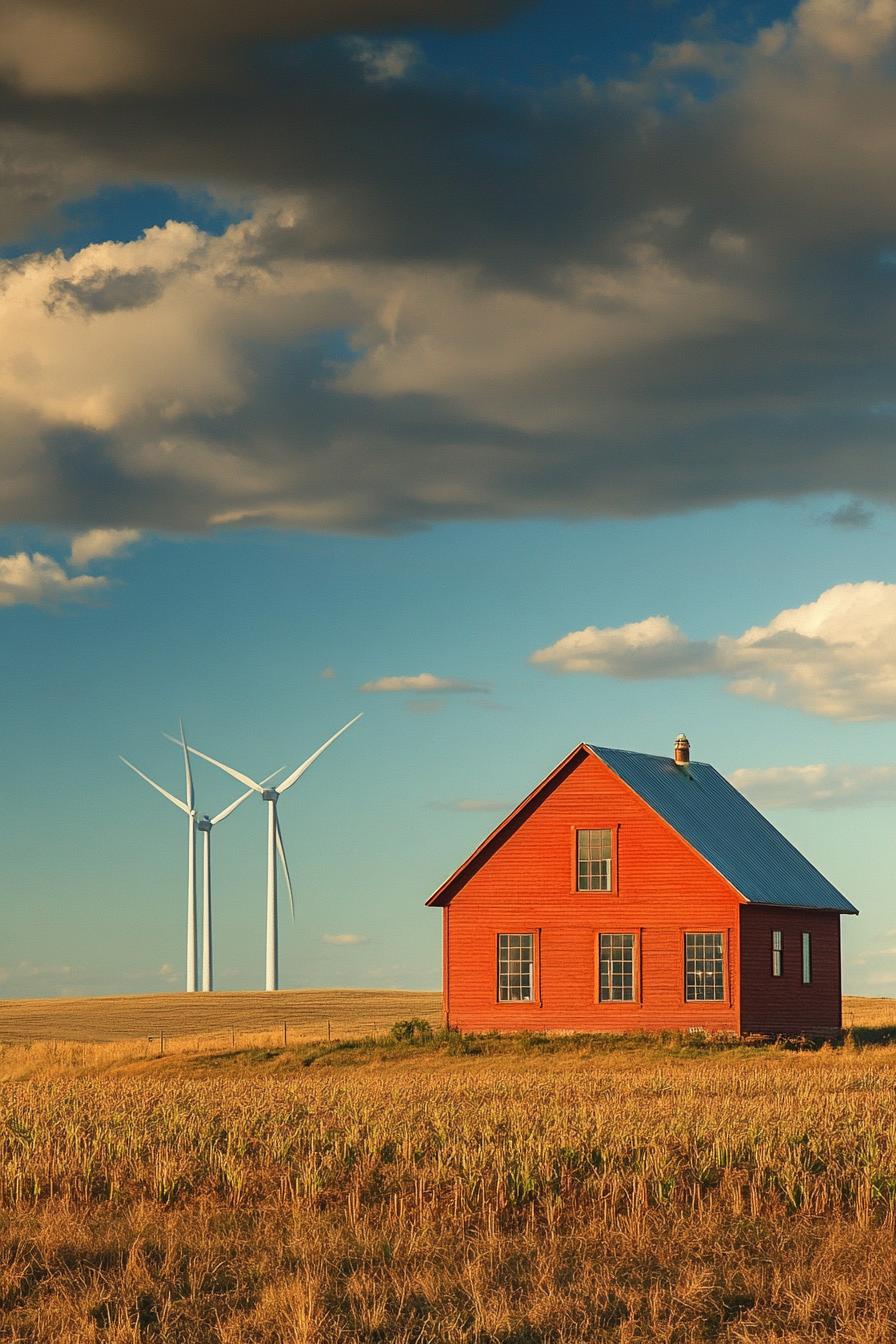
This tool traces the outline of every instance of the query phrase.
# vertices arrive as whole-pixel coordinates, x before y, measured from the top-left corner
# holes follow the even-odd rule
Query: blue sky
[[[184,839],[180,816],[117,762],[122,752],[171,789],[180,783],[178,754],[163,738],[182,714],[195,745],[253,774],[295,764],[356,712],[365,716],[283,800],[281,816],[297,891],[297,923],[282,923],[282,984],[438,987],[441,925],[423,901],[514,804],[581,739],[664,754],[684,729],[696,755],[732,776],[863,912],[844,923],[846,987],[854,992],[896,992],[896,923],[891,912],[896,696],[889,671],[896,648],[888,246],[896,240],[896,201],[866,136],[869,98],[888,105],[896,18],[857,3],[697,7],[675,4],[495,6],[493,26],[443,31],[436,2],[396,30],[385,6],[334,5],[333,32],[282,31],[234,6],[223,53],[188,13],[144,42],[142,7],[81,0],[71,8],[73,65],[47,63],[28,25],[12,31],[0,148],[33,140],[0,205],[0,339],[8,353],[0,372],[0,660],[4,730],[0,995],[159,992],[182,984]],[[219,988],[255,988],[263,979],[264,815],[252,799],[214,836]],[[840,137],[800,139],[798,112],[829,105],[836,73]],[[361,690],[366,683],[425,674],[474,687],[429,693]],[[217,811],[235,795],[224,777],[196,766],[199,810]],[[796,189],[768,134],[776,116],[802,174]],[[866,174],[861,210],[843,205]],[[195,61],[165,64],[166,42]]]

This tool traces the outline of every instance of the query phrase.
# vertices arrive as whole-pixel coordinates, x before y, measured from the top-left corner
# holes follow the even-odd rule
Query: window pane
[[[533,934],[498,934],[498,999],[502,1002],[524,1001],[529,1002],[533,1000],[534,977]]]
[[[723,933],[685,933],[685,996],[688,1001],[721,1001],[724,997]]]
[[[803,932],[802,937],[802,979],[804,984],[811,983],[812,974],[811,953],[811,934],[808,932]]]
[[[612,891],[612,838],[610,829],[577,831],[577,885],[579,890],[594,891]]]
[[[600,934],[599,939],[599,951],[600,983],[599,998],[601,1002],[634,1002],[634,956],[635,934]]]

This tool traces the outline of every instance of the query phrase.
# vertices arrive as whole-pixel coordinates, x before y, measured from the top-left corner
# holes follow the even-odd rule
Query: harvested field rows
[[[43,1041],[109,1042],[129,1040],[138,1043],[157,1042],[163,1032],[171,1047],[219,1048],[282,1041],[284,1021],[289,1043],[327,1038],[346,1039],[384,1032],[399,1018],[423,1018],[436,1027],[441,1021],[441,995],[434,992],[339,990],[284,990],[273,994],[255,992],[129,996],[98,998],[0,1001],[0,1043],[23,1043]],[[896,1027],[896,999],[846,997],[843,1010],[844,1027]]]
[[[83,999],[59,999],[0,1001],[0,1043],[26,1043],[34,1041],[118,1042],[157,1042],[162,1032],[172,1049],[179,1043],[197,1048],[223,1048],[281,1041],[285,1022],[289,1042],[333,1038],[347,1039],[386,1031],[398,1019],[419,1017],[438,1025],[441,1014],[441,994],[420,992],[341,990],[321,990],[136,996]]]

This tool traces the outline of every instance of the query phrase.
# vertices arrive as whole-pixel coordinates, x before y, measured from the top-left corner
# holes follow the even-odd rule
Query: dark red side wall
[[[741,1029],[744,1033],[835,1034],[841,1028],[840,916],[835,912],[791,910],[759,906],[743,906],[740,911],[742,984],[741,995]],[[808,986],[802,983],[802,933],[805,929],[812,935],[812,981]],[[783,950],[781,978],[772,977],[772,930],[781,930]]]
[[[454,891],[444,923],[445,1006],[450,1025],[467,1030],[539,1030],[630,1031],[697,1026],[718,1030],[740,1030],[738,987],[741,900],[731,887],[603,763],[584,752],[498,846],[484,856]],[[630,930],[640,935],[641,995],[635,1004],[597,1003],[595,965],[596,934]],[[725,1003],[685,1003],[684,994],[683,944],[685,931],[725,931],[727,963]],[[535,932],[537,998],[534,1004],[498,1004],[496,989],[496,944],[498,932]],[[616,892],[583,893],[574,891],[573,849],[575,828],[618,827]]]

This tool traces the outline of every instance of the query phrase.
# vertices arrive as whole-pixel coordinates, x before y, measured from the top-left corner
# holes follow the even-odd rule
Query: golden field
[[[131,1042],[142,1046],[151,1040],[157,1045],[163,1033],[170,1048],[226,1047],[282,1038],[285,1022],[288,1043],[333,1037],[345,1038],[385,1031],[396,1019],[419,1017],[438,1024],[441,1013],[441,994],[431,992],[338,990],[321,989],[266,992],[226,992],[67,999],[0,1000],[0,1044],[32,1041]]]
[[[7,1344],[157,1341],[173,1344],[376,1341],[386,1344],[551,1344],[841,1341],[880,1344],[896,1339],[896,1105],[896,1016],[893,1003],[852,1001],[856,1029],[843,1046],[809,1050],[669,1038],[436,1038],[418,1044],[376,1040],[227,1049],[137,1059],[126,1041],[110,1045],[13,1044],[0,1050],[0,1337]]]
[[[441,994],[433,992],[340,990],[314,989],[276,992],[229,992],[128,996],[99,998],[0,1000],[0,1045],[33,1041],[73,1041],[101,1043],[129,1040],[140,1046],[164,1036],[170,1048],[212,1048],[281,1040],[286,1022],[288,1043],[328,1038],[350,1038],[383,1032],[397,1019],[419,1017],[437,1026],[441,1018]],[[896,1025],[896,999],[846,997],[843,1008],[844,1027]]]

